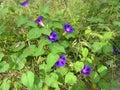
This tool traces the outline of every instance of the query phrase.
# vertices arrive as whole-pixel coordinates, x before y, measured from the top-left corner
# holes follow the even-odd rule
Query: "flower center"
[[[68,29],[67,27],[66,31],[70,31],[69,27]]]
[[[29,8],[28,4],[26,2],[25,7],[28,8]]]
[[[44,25],[42,21],[41,19],[39,22],[39,23],[41,26],[45,26]]]
[[[48,37],[51,39],[55,38],[51,35]]]
[[[83,72],[86,73],[88,71],[85,69],[83,69]]]
[[[59,61],[60,62],[62,62],[64,60],[60,58]]]

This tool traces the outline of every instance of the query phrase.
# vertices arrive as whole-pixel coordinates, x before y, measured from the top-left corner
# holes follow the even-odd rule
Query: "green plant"
[[[87,88],[94,89],[98,88],[108,90],[112,87],[118,87],[117,82],[114,80],[116,76],[115,74],[119,66],[119,55],[120,51],[119,50],[120,46],[119,41],[119,35],[120,31],[119,30],[120,26],[119,19],[120,15],[119,10],[120,6],[118,2],[119,0],[85,0],[59,0],[53,1],[49,0],[45,0],[37,1],[39,0],[31,1],[27,2],[27,8],[25,4],[20,5],[21,1],[8,0],[10,1],[3,1],[0,6],[0,16],[1,14],[0,21],[0,89],[3,90],[15,89],[19,90],[23,89],[34,90],[62,90],[60,89],[69,90],[86,90]]]

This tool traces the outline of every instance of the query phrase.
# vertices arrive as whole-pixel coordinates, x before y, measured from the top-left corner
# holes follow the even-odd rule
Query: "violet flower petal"
[[[43,16],[39,16],[35,21],[37,23],[42,26],[44,26],[43,21]]]
[[[84,67],[81,71],[81,73],[85,75],[89,75],[91,72],[91,68],[89,66],[85,65],[84,65]]]
[[[58,37],[57,33],[54,31],[53,31],[49,34],[51,35],[46,37],[48,38],[51,42],[53,42],[57,41]]]
[[[25,1],[19,4],[22,4],[20,5],[27,7],[25,8],[29,8],[28,4],[28,0]]]
[[[73,32],[74,28],[69,24],[64,24],[64,28],[63,26],[64,31],[65,31],[69,34]]]
[[[58,60],[55,64],[56,67],[60,67],[64,66],[66,62],[66,58],[65,55],[61,55]]]

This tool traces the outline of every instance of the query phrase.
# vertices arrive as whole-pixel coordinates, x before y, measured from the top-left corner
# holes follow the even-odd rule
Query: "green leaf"
[[[120,27],[120,21],[113,21],[113,24]]]
[[[118,88],[119,86],[118,82],[114,80],[111,80],[110,85],[111,87]]]
[[[6,63],[6,61],[3,61],[1,62],[0,63],[0,73],[7,71],[9,69],[9,65],[10,64]]]
[[[63,27],[63,25],[61,23],[57,22],[56,22],[53,24],[54,28],[62,29]]]
[[[42,34],[49,35],[50,35],[51,31],[49,28],[41,28],[40,30]]]
[[[49,47],[52,53],[56,53],[54,54],[61,52],[62,53],[66,53],[65,48],[59,44],[58,43],[54,43],[50,45],[49,46]]]
[[[42,90],[43,82],[39,77],[35,77],[34,85],[32,90]]]
[[[86,58],[86,61],[91,64],[93,63],[92,59],[88,58]]]
[[[76,72],[78,72],[82,70],[84,66],[84,64],[85,63],[78,61],[74,63],[74,67]]]
[[[37,48],[36,49],[35,54],[34,52],[34,56],[38,56],[44,54],[45,50],[44,52],[44,46],[52,43],[47,39],[45,38],[41,38],[41,39],[38,44],[39,44]]]
[[[99,82],[98,85],[102,90],[110,90],[110,84],[103,80]]]
[[[32,28],[29,32],[27,36],[28,41],[29,40],[39,38],[41,35],[41,30],[38,28]]]
[[[5,31],[5,27],[2,23],[2,25],[0,25],[0,35]]]
[[[33,56],[38,56],[44,54],[45,50],[44,52],[44,49],[42,45],[39,45],[37,49],[36,47],[36,50]]]
[[[37,23],[33,22],[34,21],[29,21],[25,26],[25,28],[32,27],[34,28],[37,27]]]
[[[47,85],[54,88],[58,88],[58,84],[60,83],[56,80],[57,79],[52,76],[48,76],[48,74],[45,78],[45,81]]]
[[[91,33],[91,29],[87,29],[86,31],[85,29],[85,34],[87,35]]]
[[[62,68],[58,68],[57,67],[56,72],[61,74],[62,76],[66,75],[69,70],[67,67],[60,67]]]
[[[69,46],[69,42],[65,40],[59,41],[59,43],[65,48],[67,48]]]
[[[20,82],[19,81],[15,81],[14,84],[14,88],[18,88],[16,89],[21,90],[22,88],[22,86]]]
[[[103,36],[103,39],[101,40],[108,40],[112,39],[112,32],[105,32]]]
[[[72,31],[74,32],[70,34],[66,34],[65,36],[67,39],[71,38],[75,38],[75,31]]]
[[[17,43],[16,43],[10,47],[10,50],[15,52],[20,50],[24,48],[25,46],[25,42],[19,42]]]
[[[108,43],[106,43],[103,47],[102,49],[105,54],[110,53],[113,49],[113,48],[112,44]]]
[[[49,90],[49,86],[48,85],[44,85],[43,89],[41,90]]]
[[[57,74],[53,72],[52,74],[51,72],[49,76],[55,78],[53,79],[58,80],[58,75]]]
[[[94,42],[92,46],[92,51],[95,52],[99,52],[103,49],[101,48],[107,43],[103,42]]]
[[[35,45],[30,45],[30,46],[24,49],[23,52],[23,56],[25,57],[30,56],[34,56],[35,53],[37,49]]]
[[[109,27],[104,24],[98,24],[98,28],[107,29],[109,29]]]
[[[112,51],[112,45],[110,43],[106,42],[94,42],[94,44],[92,46],[92,51],[95,52],[102,52],[103,49],[103,52],[107,54],[108,53]]]
[[[19,27],[27,23],[28,22],[28,18],[24,16],[21,16],[18,20],[16,24],[17,24],[17,27]]]
[[[56,63],[59,57],[59,55],[51,53],[47,56],[47,67],[50,68]]]
[[[2,52],[0,52],[0,62],[4,56],[4,53]]]
[[[26,71],[28,72],[22,74],[21,80],[22,84],[29,88],[30,90],[32,88],[34,81],[34,73],[30,71]]]
[[[54,73],[50,73],[49,77],[48,74],[45,78],[45,81],[48,86],[51,87],[55,88],[55,90],[58,90],[59,89],[58,84],[61,84],[57,81],[58,79],[58,75],[57,74],[53,72]]]
[[[40,46],[44,46],[50,44],[52,43],[48,40],[49,39],[44,38],[41,38],[40,42],[39,40],[39,44]]]
[[[93,71],[92,72],[90,75],[90,81],[94,83],[95,83],[99,82],[100,78],[100,77],[97,72]]]
[[[69,90],[86,90],[86,86],[85,82],[80,80],[80,81],[74,84]]]
[[[87,57],[88,53],[88,49],[87,48],[83,48],[82,50],[82,54],[84,58]]]
[[[25,65],[26,59],[24,58],[20,55],[20,56],[14,54],[10,56],[9,65],[10,63],[10,68],[18,70],[21,70]]]
[[[100,42],[94,42],[92,46],[92,50],[93,52],[97,52],[97,51],[101,50],[102,46]]]
[[[11,81],[6,78],[2,81],[2,82],[0,86],[0,90],[10,90],[10,83]]]
[[[103,65],[99,65],[97,68],[97,70],[99,73],[102,78],[105,74],[106,76],[107,71],[107,67]]]
[[[50,71],[50,69],[47,64],[43,63],[44,64],[39,65],[39,69],[41,77],[42,76],[46,75],[44,74]]]
[[[72,84],[76,83],[77,79],[77,77],[71,72],[70,72],[66,74],[65,79],[65,83]]]
[[[9,13],[9,11],[8,7],[3,7],[5,8],[0,8],[0,15],[4,14]]]

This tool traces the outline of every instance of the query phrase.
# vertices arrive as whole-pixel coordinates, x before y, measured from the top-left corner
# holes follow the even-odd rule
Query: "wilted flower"
[[[116,49],[113,49],[113,54],[118,55],[119,53],[120,52]]]
[[[27,7],[25,8],[29,8],[28,4],[28,0],[27,0],[23,2],[22,1],[21,5]]]
[[[89,66],[85,65],[84,66],[84,67],[81,71],[82,74],[89,75],[91,72],[91,70]]]
[[[37,23],[42,26],[44,26],[43,21],[43,16],[39,16],[35,21]]]
[[[55,64],[55,66],[60,67],[64,66],[66,62],[66,58],[65,55],[61,55],[58,60]]]
[[[52,42],[55,42],[58,38],[58,36],[56,32],[54,31],[53,31],[49,34],[51,35],[46,37]]]
[[[63,30],[64,29],[68,34],[69,32],[69,34],[73,32],[74,28],[69,24],[64,24]]]

